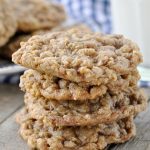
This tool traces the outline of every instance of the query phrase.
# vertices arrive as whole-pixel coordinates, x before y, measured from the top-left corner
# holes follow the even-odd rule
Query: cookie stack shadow
[[[25,107],[17,115],[16,119],[20,126],[20,134],[27,142],[30,147],[42,150],[48,149],[53,150],[63,149],[66,150],[98,150],[103,149],[110,144],[115,143],[122,143],[132,138],[136,133],[135,125],[133,120],[135,116],[146,108],[146,99],[142,91],[138,88],[137,83],[140,78],[137,68],[137,65],[142,61],[142,57],[136,44],[120,35],[106,35],[94,33],[77,32],[72,29],[66,31],[56,32],[45,35],[34,36],[26,42],[22,43],[20,48],[17,52],[13,54],[13,61],[17,64],[30,68],[21,76],[20,87],[25,93],[24,99]]]

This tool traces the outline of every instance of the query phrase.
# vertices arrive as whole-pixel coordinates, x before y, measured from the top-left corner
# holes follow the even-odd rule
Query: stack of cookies
[[[13,0],[13,3],[12,0],[0,0],[0,56],[11,59],[12,53],[16,51],[20,46],[20,42],[22,41],[26,41],[34,34],[38,34],[39,31],[44,30],[50,30],[59,25],[64,21],[66,17],[64,9],[60,5],[51,3],[46,0]]]
[[[27,42],[21,43],[21,47],[17,52],[13,54],[13,60],[14,62],[30,69],[26,71],[21,78],[20,87],[25,92],[24,103],[25,101],[25,106],[21,112],[17,115],[17,121],[20,125],[20,134],[27,142],[30,147],[42,150],[100,150],[105,148],[108,144],[117,143],[122,143],[132,138],[136,134],[133,118],[140,112],[146,108],[146,99],[141,90],[137,87],[137,83],[140,77],[137,69],[137,65],[142,62],[142,57],[136,44],[120,35],[106,35],[80,30],[71,29],[66,31],[56,32],[43,35],[37,35],[30,38]]]

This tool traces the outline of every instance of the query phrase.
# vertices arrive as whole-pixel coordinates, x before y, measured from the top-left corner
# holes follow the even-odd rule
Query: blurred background
[[[112,31],[112,26],[111,5],[111,1],[109,0],[53,0],[53,2],[59,3],[63,5],[64,6],[68,16],[68,23],[72,23],[73,22],[77,23],[81,22],[89,26],[94,31],[96,31],[106,33],[111,33]]]
[[[122,34],[126,36],[136,42],[139,46],[144,57],[144,62],[139,69],[141,73],[142,77],[141,81],[144,81],[139,83],[142,86],[149,86],[150,76],[150,70],[148,69],[150,66],[150,61],[149,57],[150,57],[149,35],[150,31],[149,29],[150,23],[149,18],[149,14],[150,0],[47,0],[53,2],[57,4],[62,4],[66,12],[67,18],[64,24],[68,25],[72,24],[83,23],[90,27],[93,31],[107,33],[105,34],[117,33]],[[10,61],[6,61],[6,59],[2,60],[0,67],[4,69],[0,70],[1,77],[0,75],[0,83],[18,83],[20,74],[21,74],[22,68],[12,68],[10,65]],[[4,57],[0,54],[1,59]]]

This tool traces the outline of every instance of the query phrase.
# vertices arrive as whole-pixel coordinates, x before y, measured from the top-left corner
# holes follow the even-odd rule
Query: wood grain
[[[15,123],[15,115],[13,115],[11,116],[1,124],[0,125],[0,149],[3,150],[28,150],[28,148],[26,142],[23,140],[22,139],[19,135],[18,131],[19,127],[18,124]]]
[[[1,123],[12,114],[19,108],[23,105],[23,94],[19,89],[17,85],[16,86],[14,85],[0,85],[0,123]]]
[[[147,110],[139,114],[135,119],[137,133],[136,137],[131,140],[130,141],[125,143],[126,144],[119,144],[114,146],[108,149],[113,150],[150,150],[150,104],[149,102]]]

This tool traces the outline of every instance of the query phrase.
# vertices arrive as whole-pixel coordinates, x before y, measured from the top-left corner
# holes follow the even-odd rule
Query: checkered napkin
[[[81,22],[86,24],[92,29],[95,31],[101,31],[105,33],[111,33],[111,20],[110,5],[110,1],[108,0],[52,0],[55,2],[61,3],[65,8],[66,12],[68,15],[69,20],[72,20],[77,22]]]
[[[81,23],[81,22],[86,24],[94,30],[92,31],[98,31],[106,33],[111,33],[112,29],[111,19],[110,6],[110,1],[108,0],[53,0],[54,2],[63,4],[63,5],[65,8],[68,15],[68,21],[71,22]],[[7,62],[3,63],[1,63],[0,68],[2,68],[3,67],[4,69],[0,69],[0,83],[17,83],[19,82],[19,78],[22,73],[23,68],[19,68],[15,66],[11,65]],[[147,69],[142,68],[140,67],[139,69],[142,76],[142,78],[140,82],[139,81],[139,86],[144,87],[150,87],[150,71]],[[10,70],[13,70],[13,74],[12,75]],[[8,66],[9,64],[9,67],[5,67],[3,66]],[[15,73],[15,72],[19,72],[20,73]],[[3,70],[4,70],[4,72],[6,73],[3,73]],[[13,69],[10,68],[12,67]]]
[[[9,62],[5,60],[0,59],[0,83],[4,83],[15,84],[19,83],[19,79],[21,74],[22,74],[25,69],[26,68],[17,65],[13,65],[15,64]]]

